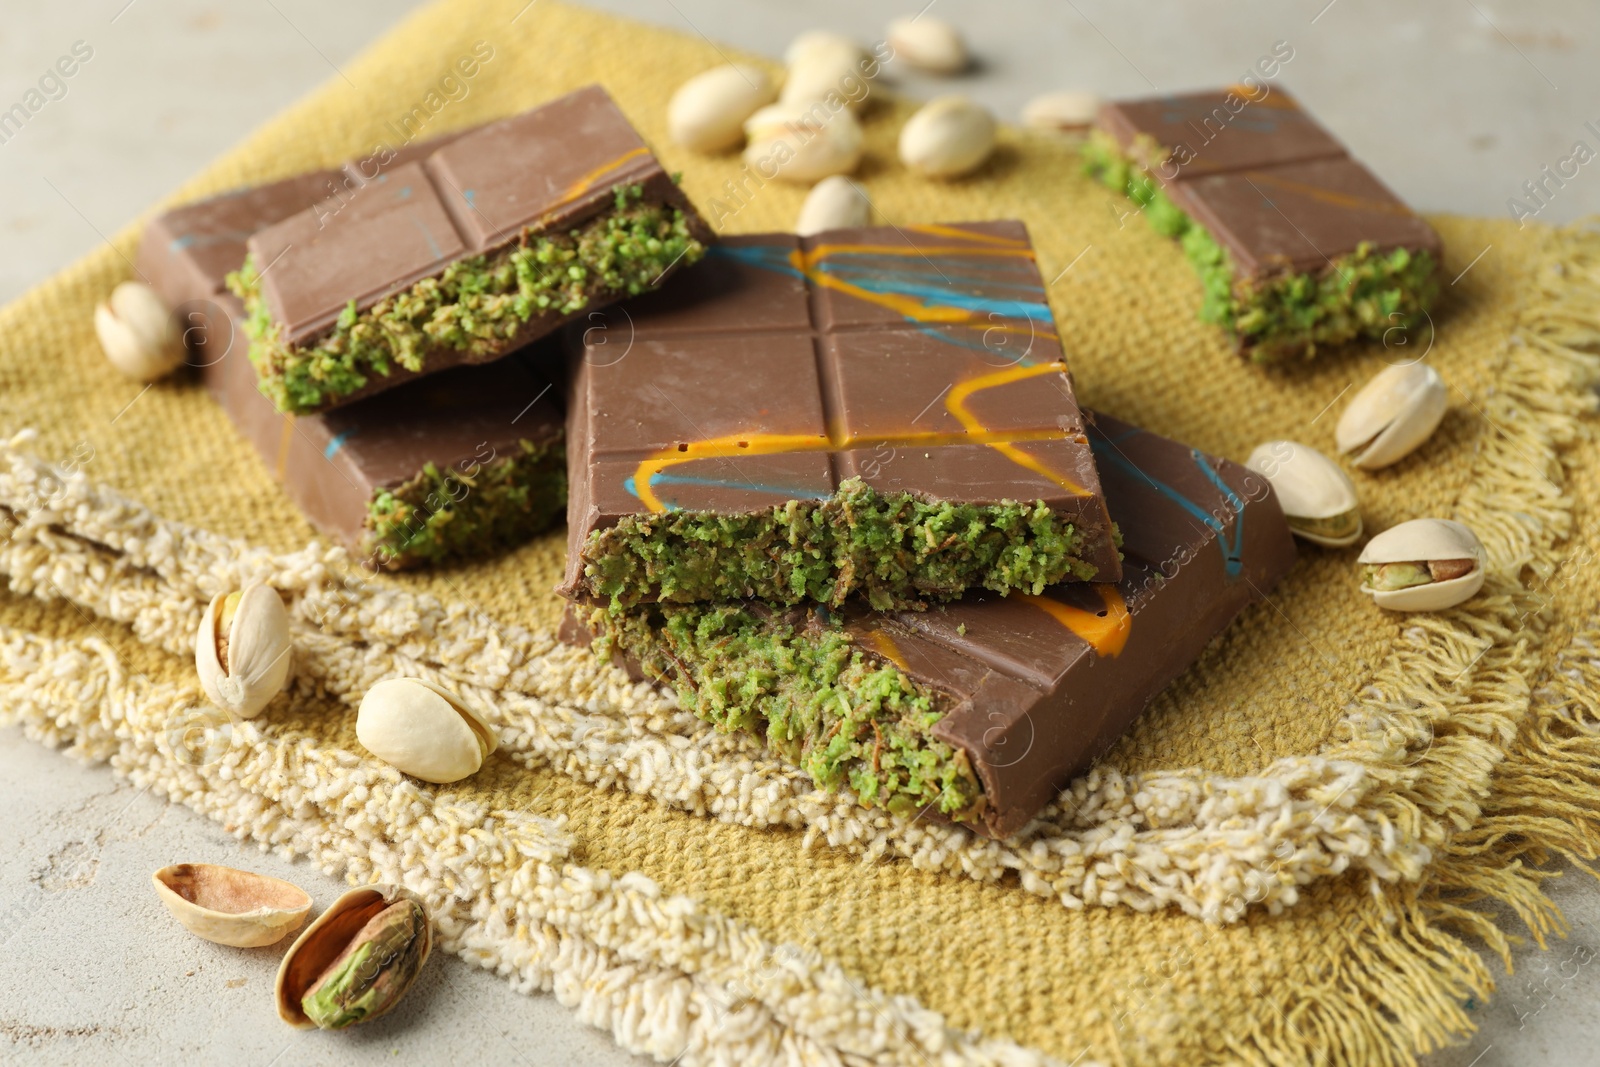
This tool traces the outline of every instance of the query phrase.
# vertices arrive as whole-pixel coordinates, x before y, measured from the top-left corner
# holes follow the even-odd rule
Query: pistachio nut
[[[1266,477],[1273,489],[1291,531],[1305,540],[1328,547],[1343,547],[1354,543],[1362,533],[1362,521],[1354,487],[1349,478],[1332,460],[1306,445],[1291,441],[1281,440],[1263,443],[1252,452],[1246,462],[1248,468]]]
[[[998,127],[992,114],[963,96],[953,95],[935,99],[917,111],[901,131],[898,150],[902,162],[911,169],[929,177],[950,178],[962,176],[978,168],[993,152]]]
[[[822,101],[803,106],[780,102],[760,109],[744,124],[748,141],[743,158],[764,177],[810,184],[832,175],[850,173],[858,165],[863,151],[863,136],[859,123],[848,109],[832,110]]]
[[[162,300],[150,286],[134,281],[125,281],[116,286],[108,300],[100,303],[93,312],[96,333],[107,358],[122,374],[137,381],[152,382],[174,371],[187,357],[181,333]]]
[[[960,72],[969,65],[969,56],[964,40],[953,24],[925,12],[918,16],[897,18],[889,24],[885,38],[893,50],[896,59],[901,59],[914,68],[936,74],[951,74]]]
[[[476,772],[499,743],[492,727],[458,695],[423,679],[390,679],[374,685],[362,699],[356,724],[357,740],[374,755],[407,775],[440,785],[458,781]]]
[[[1335,433],[1338,451],[1352,454],[1352,463],[1363,469],[1378,469],[1395,463],[1420,446],[1437,428],[1446,410],[1448,391],[1439,373],[1432,367],[1420,362],[1386,367],[1353,397],[1338,422]]]
[[[1021,116],[1024,125],[1032,128],[1062,132],[1076,132],[1085,130],[1092,125],[1103,102],[1097,94],[1079,91],[1058,91],[1037,95],[1024,106]]]
[[[161,868],[151,878],[164,907],[189,931],[206,940],[234,947],[258,947],[276,943],[303,923],[312,903],[310,896],[294,884],[268,876],[212,864],[178,864]]]
[[[870,223],[870,205],[861,189],[849,179],[840,174],[822,179],[808,194],[802,206],[794,232],[806,236],[829,230],[865,227]]]
[[[854,110],[864,107],[870,92],[870,83],[864,75],[866,58],[861,48],[850,39],[825,31],[811,31],[798,37],[786,52],[787,71],[779,99],[783,103],[805,107],[819,101],[833,100]]]
[[[200,684],[207,697],[225,712],[245,718],[253,718],[284,689],[289,677],[292,647],[287,610],[276,591],[261,582],[252,582],[240,591],[215,597],[207,608],[196,634],[195,661]]]
[[[743,64],[726,64],[703,72],[681,84],[668,103],[669,132],[675,142],[696,151],[710,153],[733,148],[743,140],[743,124],[756,111],[776,99],[776,89],[767,74],[759,68]]]
[[[394,1007],[415,981],[432,950],[431,924],[420,897],[401,886],[373,885],[345,893],[299,936],[281,961],[275,988],[279,1016],[295,1028],[339,1029],[375,1018]]]
[[[1397,525],[1371,538],[1358,559],[1362,572],[1362,591],[1371,594],[1379,607],[1396,611],[1439,611],[1455,606],[1475,595],[1484,584],[1486,555],[1483,545],[1468,527],[1455,521],[1438,519],[1415,519]]]

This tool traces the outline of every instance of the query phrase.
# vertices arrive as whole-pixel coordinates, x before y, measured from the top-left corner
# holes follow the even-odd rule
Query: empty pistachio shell
[[[1022,109],[1022,122],[1029,127],[1062,132],[1074,132],[1086,129],[1093,124],[1103,100],[1096,94],[1077,91],[1057,91],[1035,96]]]
[[[995,145],[997,126],[993,116],[985,109],[962,96],[946,96],[935,99],[917,111],[902,129],[899,141],[899,157],[908,167],[927,176],[944,178],[957,177],[974,171],[989,157]]]
[[[781,102],[761,109],[748,120],[745,127],[749,142],[743,158],[764,177],[810,184],[832,175],[850,173],[859,164],[863,148],[863,135],[859,124],[848,109],[831,110],[820,101],[801,107]]]
[[[373,885],[345,893],[299,936],[283,958],[277,976],[275,991],[279,1016],[295,1028],[339,1029],[378,1017],[394,1007],[412,985],[432,951],[431,924],[420,897],[405,888],[392,885]]]
[[[1378,607],[1396,611],[1439,611],[1458,605],[1476,594],[1484,584],[1486,555],[1482,544],[1467,526],[1450,520],[1418,519],[1399,524],[1373,537],[1359,557],[1363,579],[1362,590],[1373,596]]]
[[[950,22],[925,13],[918,16],[897,18],[889,24],[886,38],[897,60],[902,60],[914,68],[940,74],[956,73],[966,68],[969,62],[967,48],[959,31]]]
[[[1329,547],[1343,547],[1354,543],[1362,533],[1362,522],[1354,487],[1347,475],[1330,459],[1309,446],[1291,441],[1282,440],[1263,443],[1252,452],[1246,463],[1250,469],[1266,477],[1272,487],[1292,532],[1313,543]]]
[[[402,772],[432,783],[449,784],[475,773],[497,746],[496,733],[480,714],[455,693],[422,679],[392,679],[375,684],[362,699],[356,725],[358,741],[372,753]]]
[[[1421,445],[1437,428],[1446,410],[1448,390],[1438,372],[1426,364],[1412,363],[1387,367],[1373,378],[1349,403],[1336,426],[1336,443],[1340,453],[1351,453],[1354,465],[1366,469],[1378,469],[1395,463]]]
[[[774,102],[777,90],[765,72],[753,66],[728,64],[708,70],[686,81],[673,95],[668,106],[669,131],[674,141],[696,151],[715,152],[735,147],[743,140],[745,121],[760,108]]]
[[[108,360],[124,375],[141,382],[155,381],[176,369],[186,359],[186,351],[181,334],[162,300],[149,285],[127,280],[115,287],[109,299],[96,306],[94,317],[96,332]]]
[[[289,676],[292,648],[287,611],[275,589],[255,581],[241,591],[213,598],[196,633],[195,658],[197,673],[203,691],[220,709],[244,718],[255,717],[285,686]]]
[[[805,106],[831,98],[854,109],[863,108],[870,91],[870,82],[864,75],[865,55],[859,46],[849,39],[826,31],[813,31],[802,35],[792,43],[785,55],[788,68],[779,99],[786,104]]]
[[[162,868],[151,875],[157,894],[168,911],[189,931],[206,940],[234,947],[257,947],[276,943],[303,923],[312,903],[310,896],[291,883],[264,875],[212,864],[178,864]]]
[[[797,234],[804,236],[835,229],[866,227],[870,221],[870,204],[858,186],[846,177],[836,175],[824,179],[811,190],[802,206],[795,230]]]

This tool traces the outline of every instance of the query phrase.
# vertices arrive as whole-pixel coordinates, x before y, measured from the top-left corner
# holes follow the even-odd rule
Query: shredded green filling
[[[746,730],[801,768],[823,789],[850,788],[864,806],[875,806],[909,817],[929,805],[957,820],[973,820],[982,809],[983,793],[965,753],[931,736],[933,726],[943,717],[940,695],[916,685],[896,667],[860,650],[842,628],[815,619],[803,630],[743,605],[695,606],[653,605],[629,610],[594,608],[586,619],[602,658],[619,651],[638,662],[646,673],[672,683],[683,706],[725,732]]]
[[[1318,345],[1337,344],[1360,337],[1397,336],[1422,323],[1439,290],[1437,263],[1431,253],[1398,248],[1382,252],[1362,242],[1355,251],[1333,258],[1327,270],[1315,274],[1294,273],[1254,279],[1239,277],[1230,256],[1203,227],[1195,223],[1166,196],[1151,173],[1124,154],[1110,135],[1096,130],[1082,148],[1087,173],[1135,202],[1157,232],[1178,239],[1189,261],[1200,274],[1204,293],[1200,319],[1223,327],[1242,350],[1261,363],[1297,356],[1314,357]]]
[[[268,310],[253,257],[228,277],[228,287],[246,303],[251,358],[262,390],[282,412],[302,414],[320,410],[364,388],[372,374],[387,376],[397,367],[420,372],[431,355],[447,350],[483,357],[504,352],[520,329],[535,316],[563,317],[585,308],[592,299],[639,294],[654,286],[671,267],[695,263],[705,251],[680,210],[661,204],[641,202],[642,188],[631,184],[614,189],[614,209],[566,232],[523,231],[518,241],[495,252],[463,259],[362,311],[351,300],[327,335],[308,345],[290,344]]]
[[[537,445],[523,439],[516,455],[497,457],[470,473],[428,465],[415,478],[394,489],[378,489],[369,505],[364,550],[383,566],[405,567],[454,558],[480,557],[529,539],[564,513],[567,486],[564,450],[559,443]]]
[[[807,601],[836,605],[858,591],[879,611],[954,598],[970,587],[1037,593],[1056,581],[1093,579],[1097,567],[1084,561],[1084,540],[1071,521],[1040,501],[985,505],[923,501],[909,494],[881,495],[858,479],[847,479],[828,500],[793,500],[765,511],[740,514],[688,511],[626,516],[613,527],[590,533],[583,548],[585,594],[625,607],[649,599],[680,603],[749,598],[788,603]]]

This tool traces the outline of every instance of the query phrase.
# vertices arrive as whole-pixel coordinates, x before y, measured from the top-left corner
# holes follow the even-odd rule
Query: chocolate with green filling
[[[879,608],[950,599],[970,587],[1036,592],[1060,580],[1115,579],[1119,563],[1095,468],[1026,230],[1016,221],[832,231],[804,238],[781,234],[727,238],[665,290],[597,316],[573,340],[568,571],[563,594],[623,604],[741,598],[838,604],[857,591]]]
[[[1220,90],[1107,104],[1084,151],[1089,172],[1135,201],[1160,233],[1178,238],[1205,286],[1200,318],[1224,327],[1241,351],[1262,362],[1315,354],[1318,347],[1362,337],[1392,337],[1422,323],[1438,292],[1441,243],[1437,233],[1356,161],[1281,88],[1235,86]]]
[[[301,176],[179,207],[156,219],[147,230],[137,255],[140,270],[178,315],[203,380],[291,498],[318,528],[348,545],[374,566],[403,566],[476,556],[525,540],[557,520],[565,506],[564,424],[557,401],[560,354],[519,353],[485,366],[457,368],[322,415],[285,417],[259,392],[243,338],[244,307],[223,289],[223,277],[245,256],[245,241],[255,226],[299,211],[308,195],[341,178],[337,171]]]
[[[855,603],[842,610],[774,607],[751,601],[703,605],[648,604],[628,609],[570,606],[562,638],[612,654],[637,673],[672,685],[684,707],[725,730],[745,729],[801,767],[823,788],[849,788],[861,802],[913,818],[922,812],[1000,838],[1020,829],[1124,732],[1155,694],[1186,669],[1241,611],[1268,593],[1296,559],[1293,540],[1268,483],[1244,468],[1100,415],[1089,429],[1111,514],[1127,532],[1121,582],[1055,585],[1041,595],[980,593],[922,612],[874,613]]]
[[[393,165],[346,197],[286,217],[249,236],[249,256],[229,285],[248,307],[250,353],[263,391],[284,412],[302,414],[326,410],[451,366],[491,361],[552,331],[577,314],[653,288],[676,269],[700,258],[711,232],[602,88],[591,86],[519,115],[466,132],[421,158]]]

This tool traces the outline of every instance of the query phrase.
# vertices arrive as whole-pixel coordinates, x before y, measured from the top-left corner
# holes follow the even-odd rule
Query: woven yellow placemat
[[[1600,367],[1600,239],[1591,233],[1439,217],[1450,284],[1431,331],[1270,373],[1245,364],[1195,318],[1200,285],[1176,248],[1082,175],[1070,144],[1008,129],[994,159],[969,180],[930,184],[898,167],[892,146],[910,107],[885,96],[867,112],[868,155],[859,175],[881,216],[897,224],[1015,216],[1029,225],[1082,399],[1088,404],[1236,460],[1265,438],[1293,437],[1330,450],[1340,392],[1420,348],[1452,387],[1440,433],[1395,469],[1355,476],[1370,529],[1424,514],[1462,519],[1491,553],[1485,593],[1441,616],[1387,616],[1358,593],[1352,552],[1308,551],[1288,579],[1167,690],[1118,747],[1021,838],[1001,844],[893,819],[822,793],[742,737],[720,737],[654,693],[551,640],[563,539],[555,534],[494,561],[368,582],[315,536],[192,379],[141,389],[110,374],[93,336],[91,306],[130,272],[137,226],[0,312],[0,433],[0,572],[0,715],[223,822],[242,837],[302,855],[351,879],[403,879],[432,904],[443,945],[532,988],[551,989],[627,1047],[686,1062],[1039,1062],[1175,1063],[1300,1061],[1399,1063],[1470,1030],[1464,999],[1489,993],[1488,973],[1467,938],[1506,947],[1488,905],[1507,901],[1540,939],[1560,923],[1539,887],[1552,853],[1592,859],[1600,832],[1594,611],[1600,457],[1587,424]],[[671,86],[726,57],[726,48],[554,3],[484,2],[427,8],[178,192],[183,200],[332,163],[394,138],[394,123],[421,113],[428,134],[519,110],[591,81],[603,83],[724,232],[787,229],[804,191],[750,178],[736,157],[693,157],[666,140],[663,102]],[[353,737],[353,708],[370,682],[399,672],[442,679],[488,708],[506,743],[479,776],[426,790],[366,756]],[[252,576],[283,590],[294,618],[297,666],[292,696],[250,723],[223,723],[199,695],[186,650],[207,600]],[[493,51],[473,79],[445,78],[479,41]]]

